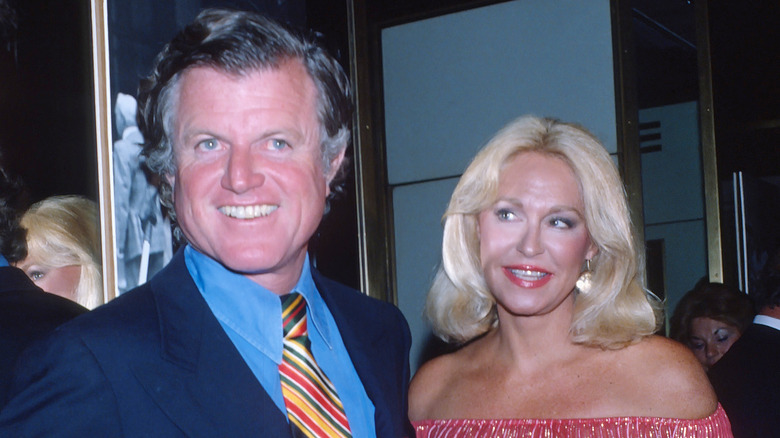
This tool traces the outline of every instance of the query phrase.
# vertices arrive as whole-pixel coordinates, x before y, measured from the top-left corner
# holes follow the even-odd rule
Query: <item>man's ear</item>
[[[171,200],[173,201],[174,194],[175,180],[175,174],[171,173],[169,173],[164,175],[166,182],[170,185],[171,189]]]
[[[344,160],[346,151],[346,145],[340,151],[329,163],[329,170],[326,176],[326,186],[327,194],[330,195],[330,184],[339,171]]]

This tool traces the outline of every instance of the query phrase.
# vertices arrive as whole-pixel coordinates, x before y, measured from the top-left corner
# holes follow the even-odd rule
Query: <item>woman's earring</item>
[[[590,269],[590,261],[588,258],[585,263],[585,270],[581,274],[576,282],[576,287],[581,294],[587,294],[590,290],[592,286],[592,273]]]

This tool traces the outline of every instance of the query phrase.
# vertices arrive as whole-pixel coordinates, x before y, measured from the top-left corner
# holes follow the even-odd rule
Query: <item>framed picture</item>
[[[136,103],[134,91],[125,92],[126,71],[135,72],[142,70],[144,54],[159,51],[160,47],[147,46],[139,42],[137,46],[146,50],[121,50],[122,30],[128,26],[120,17],[135,18],[118,10],[120,2],[92,0],[92,13],[95,84],[96,132],[97,143],[99,196],[101,223],[105,302],[142,283],[169,262],[173,252],[173,242],[170,223],[160,203],[156,188],[149,180],[142,166],[144,158],[141,154],[143,138],[136,124]],[[154,14],[154,9],[148,7],[145,11]],[[129,51],[136,56],[122,56]]]

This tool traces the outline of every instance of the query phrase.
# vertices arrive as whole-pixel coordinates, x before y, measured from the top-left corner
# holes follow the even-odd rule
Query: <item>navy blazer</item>
[[[84,307],[68,299],[45,292],[36,286],[22,270],[11,266],[0,267],[0,407],[4,404],[6,397],[6,386],[10,378],[15,362],[24,349],[34,341],[42,337],[63,323],[87,311]]]
[[[186,269],[181,249],[171,262],[148,283],[67,324],[47,339],[27,351],[25,371],[12,382],[15,395],[0,413],[0,436],[117,437],[291,437],[287,419],[263,389],[208,307]],[[335,320],[353,363],[369,397],[374,404],[377,436],[395,438],[412,434],[407,416],[410,334],[406,321],[395,306],[372,298],[325,278],[313,271],[316,285]]]
[[[729,418],[735,438],[759,438],[777,436],[780,432],[780,330],[753,323],[709,371],[710,380],[721,403]]]

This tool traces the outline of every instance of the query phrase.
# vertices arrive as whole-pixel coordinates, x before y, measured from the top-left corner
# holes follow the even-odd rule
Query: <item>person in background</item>
[[[753,438],[779,436],[780,430],[780,250],[768,262],[756,287],[751,289],[750,295],[758,313],[742,335],[723,356],[709,371],[709,378],[732,423],[735,438]]]
[[[34,283],[46,291],[72,300],[89,309],[93,309],[104,302],[101,261],[100,228],[96,203],[82,196],[66,195],[47,198],[32,205],[22,216],[21,224],[27,231],[28,256],[15,265],[26,273]]]
[[[707,370],[722,357],[752,322],[754,314],[753,304],[746,294],[721,283],[709,282],[705,279],[700,282],[679,301],[670,320],[670,336],[690,348],[703,367]]]
[[[25,230],[19,225],[19,216],[17,200],[22,193],[22,186],[18,179],[9,177],[4,170],[0,168],[0,406],[5,401],[7,394],[7,386],[18,357],[28,346],[65,322],[87,311],[87,309],[69,300],[45,292],[36,286],[23,271],[11,265],[25,258],[26,252]]]
[[[143,138],[136,124],[137,103],[134,97],[118,92],[115,109],[115,124],[120,137],[114,142],[112,161],[113,168],[116,248],[116,260],[117,288],[119,293],[123,293],[145,282],[169,262],[172,256],[172,240],[170,221],[163,215],[156,187],[149,181],[143,167],[144,158],[142,154]]]
[[[312,39],[263,16],[247,12],[210,9],[204,11],[168,43],[156,59],[152,74],[142,82],[138,96],[139,128],[145,140],[145,163],[160,181],[161,202],[173,209],[178,231],[187,241],[168,265],[145,284],[123,294],[52,335],[28,357],[30,368],[13,380],[11,401],[0,412],[0,436],[114,437],[258,437],[337,436],[397,438],[411,432],[407,414],[410,330],[399,309],[323,277],[310,262],[307,245],[322,219],[330,195],[339,182],[351,133],[353,106],[349,81],[337,61]]]
[[[554,120],[527,116],[509,123],[476,155],[456,186],[443,219],[444,229],[441,264],[428,295],[425,312],[436,333],[446,341],[464,344],[458,351],[430,360],[416,373],[410,387],[410,416],[418,437],[451,436],[589,436],[598,437],[671,436],[682,430],[695,437],[731,437],[729,423],[702,369],[691,352],[677,342],[655,335],[660,319],[660,302],[644,288],[644,267],[631,226],[626,198],[617,169],[604,147],[582,127]]]

